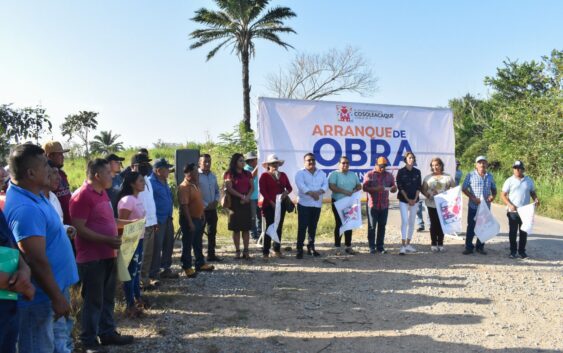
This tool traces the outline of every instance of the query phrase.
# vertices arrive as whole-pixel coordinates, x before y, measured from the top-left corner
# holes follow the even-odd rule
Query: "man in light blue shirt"
[[[207,228],[208,244],[207,261],[212,262],[217,262],[222,260],[215,254],[216,244],[217,223],[218,221],[217,208],[220,198],[220,193],[216,175],[210,170],[212,162],[210,154],[202,154],[199,159],[199,185],[205,208],[204,212],[205,216],[205,222],[203,226]]]
[[[4,211],[10,228],[31,269],[33,282],[37,289],[35,297],[31,302],[20,302],[19,312],[20,316],[19,352],[41,352],[70,351],[71,343],[71,328],[67,319],[70,314],[69,287],[78,281],[78,271],[70,241],[59,216],[48,200],[40,191],[49,186],[49,178],[50,168],[43,149],[33,144],[24,144],[18,146],[11,152],[9,162],[12,178],[7,193]]]
[[[518,213],[517,208],[530,204],[530,197],[533,198],[535,203],[539,203],[535,190],[535,185],[531,178],[524,175],[524,163],[518,160],[513,163],[513,175],[504,182],[501,194],[501,197],[507,206],[507,215],[509,224],[510,258],[517,258],[517,251],[521,258],[528,258],[525,250],[527,239],[527,233],[521,230],[522,222]],[[518,231],[520,234],[518,245],[516,240]]]
[[[254,187],[253,192],[250,197],[251,213],[252,222],[251,227],[251,235],[254,240],[258,240],[260,235],[262,231],[261,229],[262,223],[261,211],[258,205],[259,193],[258,175],[258,171],[257,154],[254,152],[250,152],[245,155],[245,160],[246,164],[244,170],[248,171],[252,174]]]
[[[298,213],[298,224],[297,253],[296,258],[303,259],[303,248],[306,231],[308,235],[307,253],[316,257],[321,255],[315,249],[314,245],[317,226],[319,219],[323,198],[323,194],[327,192],[328,188],[328,183],[326,175],[323,171],[316,168],[316,160],[313,153],[307,153],[304,157],[304,168],[297,172],[295,177],[295,181],[298,191],[299,202],[297,207]]]

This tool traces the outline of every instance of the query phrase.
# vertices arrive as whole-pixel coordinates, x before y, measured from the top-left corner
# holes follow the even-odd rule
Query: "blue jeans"
[[[368,207],[368,241],[370,250],[384,251],[384,243],[385,229],[388,216],[388,208],[383,209],[379,210],[374,207]],[[377,241],[376,238],[376,227],[377,229]]]
[[[135,303],[135,299],[139,299],[141,297],[140,280],[140,269],[139,262],[142,258],[143,246],[143,239],[140,239],[137,247],[129,264],[128,269],[131,279],[132,280],[123,282],[123,288],[127,305],[127,307],[132,307]]]
[[[46,300],[41,302],[19,307],[20,325],[20,329],[18,343],[18,347],[19,353],[38,352],[53,353],[55,350],[54,321],[54,315],[50,300]]]
[[[83,299],[81,322],[81,330],[80,339],[85,346],[91,346],[97,344],[97,336],[109,335],[115,333],[114,313],[117,273],[116,258],[97,260],[78,264],[79,273],[82,284],[82,290],[81,294]]]
[[[484,244],[478,238],[474,247],[473,243],[473,239],[475,235],[475,231],[474,231],[476,223],[475,218],[477,212],[477,208],[472,208],[468,207],[468,211],[467,226],[466,235],[465,246],[467,250],[472,250],[475,248],[480,249],[484,249]]]
[[[297,246],[297,250],[299,251],[303,249],[304,242],[305,238],[305,234],[308,233],[308,243],[307,247],[313,249],[314,247],[316,232],[321,210],[321,208],[315,207],[309,207],[299,204],[297,205],[298,215],[298,223]]]
[[[181,260],[183,269],[187,269],[192,268],[192,257],[191,253],[193,248],[195,260],[195,269],[198,270],[205,263],[202,248],[203,224],[203,220],[201,219],[191,218],[194,225],[194,230],[190,231],[187,220],[182,217],[180,219],[180,224],[182,231],[182,249]]]
[[[15,353],[19,330],[19,315],[17,301],[9,300],[0,300],[0,352]]]
[[[72,337],[73,325],[74,323],[72,318],[68,317],[60,317],[54,324],[53,331],[54,329],[55,349],[55,353],[72,353],[74,348]],[[69,288],[66,288],[63,293],[67,301],[70,303],[70,297]]]

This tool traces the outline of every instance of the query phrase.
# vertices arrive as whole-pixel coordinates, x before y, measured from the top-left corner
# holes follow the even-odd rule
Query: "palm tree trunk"
[[[242,70],[243,92],[243,109],[244,111],[243,120],[246,133],[252,131],[250,121],[251,117],[250,110],[250,96],[249,73],[249,54],[248,49],[242,51],[241,59],[242,63]]]

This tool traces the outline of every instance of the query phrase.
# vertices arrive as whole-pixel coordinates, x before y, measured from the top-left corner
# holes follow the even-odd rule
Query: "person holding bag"
[[[253,185],[252,174],[244,169],[245,161],[243,155],[239,153],[234,153],[231,158],[228,171],[224,175],[225,187],[230,196],[230,211],[228,223],[228,229],[233,232],[233,240],[236,250],[236,254],[235,258],[241,259],[240,244],[240,237],[242,232],[243,246],[242,258],[250,260],[249,249],[249,234],[251,227],[251,220],[250,197],[253,191]]]
[[[259,177],[259,187],[260,193],[263,197],[262,212],[266,222],[266,229],[274,222],[275,214],[276,196],[280,193],[285,201],[281,203],[282,210],[279,225],[278,223],[277,233],[280,243],[274,243],[273,248],[275,257],[282,257],[280,242],[281,243],[284,219],[288,201],[292,203],[288,195],[293,189],[286,174],[279,171],[279,167],[284,164],[284,160],[280,160],[275,154],[270,154],[262,166],[268,170]],[[271,243],[271,238],[265,234],[263,245],[263,257],[268,258],[270,253]]]

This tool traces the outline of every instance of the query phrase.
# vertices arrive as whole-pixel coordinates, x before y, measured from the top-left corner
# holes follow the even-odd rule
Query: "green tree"
[[[293,48],[289,44],[281,40],[277,34],[282,33],[296,33],[292,28],[285,26],[283,21],[297,15],[288,7],[276,7],[265,10],[269,0],[214,0],[220,10],[214,11],[203,8],[196,11],[192,20],[208,28],[194,30],[189,36],[196,42],[190,45],[190,49],[198,48],[212,42],[220,41],[218,45],[206,55],[208,61],[224,46],[230,46],[237,55],[242,64],[243,102],[243,119],[245,130],[251,132],[250,117],[250,92],[251,88],[249,82],[249,63],[251,56],[255,56],[255,50],[254,39],[258,38],[268,40],[286,48]],[[265,11],[265,15],[261,15]]]
[[[124,150],[123,143],[118,141],[121,135],[117,134],[113,134],[111,130],[109,131],[101,131],[98,135],[94,136],[93,140],[90,144],[90,148],[92,153],[102,154],[103,155],[113,153]]]
[[[69,142],[74,137],[78,137],[82,141],[84,148],[84,156],[88,159],[90,154],[89,147],[89,135],[91,131],[96,129],[98,124],[96,118],[98,114],[97,112],[85,111],[79,111],[79,114],[69,115],[65,118],[65,122],[61,126],[61,131],[63,136],[68,136]]]
[[[18,144],[31,137],[38,144],[39,138],[44,132],[51,132],[52,126],[49,117],[46,113],[45,109],[40,106],[17,109],[12,108],[11,104],[0,105],[0,157],[6,155],[9,151],[9,147],[12,142]]]

